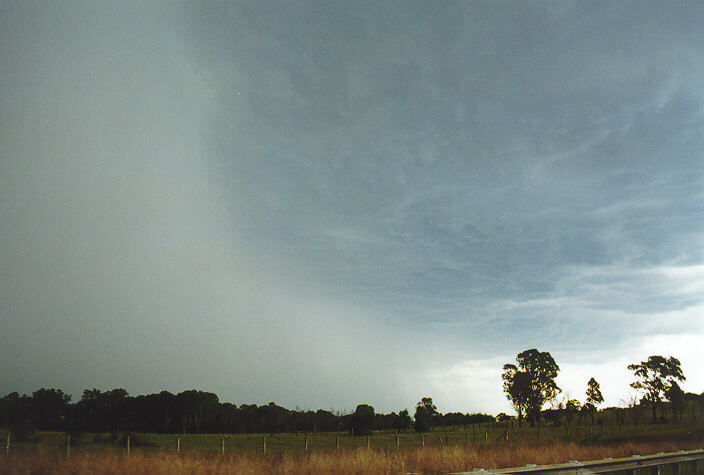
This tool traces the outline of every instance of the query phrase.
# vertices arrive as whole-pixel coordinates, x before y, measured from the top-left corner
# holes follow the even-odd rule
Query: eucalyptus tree
[[[415,423],[414,425],[416,432],[426,432],[430,430],[434,424],[438,414],[436,406],[435,406],[431,397],[423,397],[420,402],[417,403],[416,410],[414,415]]]
[[[667,391],[671,389],[673,384],[677,382],[686,380],[681,368],[681,364],[679,360],[672,356],[668,358],[658,355],[650,355],[647,361],[643,361],[638,364],[632,364],[628,365],[628,369],[634,372],[636,379],[630,386],[637,390],[642,390],[645,394],[646,400],[650,403],[652,410],[652,420],[656,423],[657,417],[657,408],[666,397]]]
[[[561,390],[554,381],[560,369],[549,352],[541,352],[536,349],[529,349],[518,354],[516,358],[517,365],[511,363],[504,365],[502,377],[504,391],[516,410],[519,420],[520,421],[524,414],[531,425],[535,425],[544,404],[553,399]]]
[[[592,425],[594,421],[594,414],[596,411],[598,405],[604,402],[603,396],[600,390],[600,386],[593,376],[587,383],[586,398],[583,410],[591,414]]]

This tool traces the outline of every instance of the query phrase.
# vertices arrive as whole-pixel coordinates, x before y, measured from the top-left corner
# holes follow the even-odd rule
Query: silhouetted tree
[[[681,416],[684,405],[685,398],[685,394],[676,381],[673,381],[670,386],[665,392],[665,398],[669,401],[671,408],[674,422],[678,422]]]
[[[375,412],[372,406],[365,404],[359,404],[352,416],[351,421],[352,433],[356,436],[361,436],[368,435],[374,429],[375,416]]]
[[[587,382],[586,398],[585,403],[583,407],[583,411],[590,414],[591,418],[592,424],[594,423],[594,414],[596,411],[598,405],[604,402],[603,396],[600,390],[600,386],[598,382],[593,377]]]
[[[44,430],[64,430],[66,427],[66,420],[68,413],[71,396],[60,390],[41,388],[33,393],[32,398],[32,415],[33,425],[39,429]]]
[[[102,431],[113,432],[129,429],[128,396],[126,389],[118,388],[103,392],[95,388],[91,390],[85,389],[82,396],[75,409],[76,415],[78,422],[78,426],[84,430],[88,430],[92,432],[102,432]]]
[[[587,386],[586,395],[586,402],[594,405],[595,407],[604,402],[603,396],[600,390],[600,386],[598,382],[592,377],[588,382]]]
[[[565,413],[566,425],[570,425],[572,420],[576,414],[578,414],[581,408],[581,405],[579,401],[575,399],[569,399],[565,405]]]
[[[172,433],[179,430],[176,424],[176,396],[167,391],[163,391],[157,394],[141,395],[128,400],[131,427],[136,430],[142,432]]]
[[[504,391],[516,410],[519,418],[519,426],[522,415],[525,414],[532,426],[536,423],[543,405],[548,401],[554,398],[560,390],[555,381],[559,368],[549,352],[540,352],[534,348],[518,354],[516,358],[518,365],[510,364],[503,365],[504,372],[502,375]]]
[[[437,409],[430,397],[423,397],[420,402],[417,403],[416,410],[414,415],[415,425],[414,425],[416,432],[426,432],[430,430],[434,424],[435,419],[437,415]]]
[[[651,355],[647,360],[637,364],[632,364],[628,365],[628,369],[633,371],[637,380],[629,385],[637,390],[644,390],[646,398],[652,408],[652,418],[653,422],[657,422],[657,408],[661,403],[665,396],[665,392],[677,381],[683,381],[686,379],[681,369],[681,364],[679,360],[671,356],[667,359],[659,355]]]
[[[521,427],[523,418],[527,410],[531,388],[530,374],[521,371],[514,365],[510,364],[506,364],[502,375],[504,392],[516,411],[519,427]]]
[[[35,428],[32,418],[32,399],[26,395],[20,396],[17,392],[13,392],[0,399],[0,422],[5,427],[9,428],[13,436],[17,440],[24,440],[28,438],[35,432]]]
[[[400,410],[396,427],[394,427],[398,430],[405,430],[410,429],[412,422],[408,409]]]
[[[329,411],[320,409],[315,412],[315,419],[316,431],[329,432],[337,430],[339,422],[339,417]]]
[[[176,405],[181,422],[181,432],[192,432],[199,433],[212,421],[216,418],[219,401],[217,395],[213,393],[194,390],[188,390],[176,395]]]

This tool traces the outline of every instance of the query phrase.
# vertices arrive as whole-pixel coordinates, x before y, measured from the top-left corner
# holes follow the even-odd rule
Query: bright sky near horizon
[[[441,412],[509,412],[500,381],[501,366],[529,347],[551,352],[562,370],[558,382],[565,393],[582,401],[590,376],[600,381],[608,406],[629,398],[627,365],[655,354],[680,358],[686,378],[685,391],[704,392],[704,109],[704,2],[555,1],[387,2],[84,2],[0,1],[0,354],[0,395],[57,386],[79,399],[82,389],[123,387],[133,394],[196,388],[217,393],[223,401],[346,410],[366,402],[383,412],[413,407],[422,396],[431,396]]]

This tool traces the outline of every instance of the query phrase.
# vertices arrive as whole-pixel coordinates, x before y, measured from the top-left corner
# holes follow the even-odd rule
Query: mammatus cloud
[[[441,410],[508,411],[500,386],[501,366],[529,347],[552,352],[563,369],[563,388],[578,396],[591,375],[600,380],[609,405],[623,396],[625,366],[658,351],[682,359],[688,379],[685,389],[700,392],[704,379],[693,362],[701,337],[704,178],[699,155],[702,145],[701,35],[696,8],[551,3],[541,4],[391,5],[376,2],[351,6],[273,3],[95,7],[9,4],[1,16],[0,163],[0,270],[8,284],[0,292],[4,331],[0,333],[5,391],[28,391],[52,385],[77,393],[87,386],[123,386],[134,393],[195,387],[216,391],[223,400],[346,409],[365,401],[383,410],[399,410],[430,394]]]

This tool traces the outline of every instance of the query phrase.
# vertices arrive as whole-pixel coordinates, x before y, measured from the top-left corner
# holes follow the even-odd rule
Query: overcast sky
[[[704,2],[268,2],[0,2],[0,395],[58,386],[79,399],[83,389],[123,387],[133,394],[194,388],[216,392],[223,401],[346,410],[367,402],[380,411],[412,409],[422,396],[432,396],[440,411],[497,412],[511,410],[501,390],[501,367],[527,348],[550,351],[562,369],[558,382],[565,393],[584,401],[587,380],[596,377],[610,406],[629,397],[627,365],[657,353],[681,359],[688,392],[704,392],[704,109]]]

